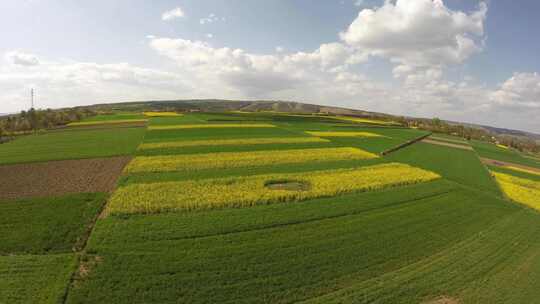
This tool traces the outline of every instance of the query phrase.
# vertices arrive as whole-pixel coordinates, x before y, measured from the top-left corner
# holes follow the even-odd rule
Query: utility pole
[[[34,107],[34,90],[35,89],[31,88],[31,109],[35,108]]]

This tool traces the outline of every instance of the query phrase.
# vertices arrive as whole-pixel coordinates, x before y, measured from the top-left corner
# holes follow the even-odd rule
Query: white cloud
[[[11,51],[11,52],[6,53],[5,57],[8,62],[15,65],[30,66],[35,66],[40,64],[38,57],[32,54],[15,51]]]
[[[500,88],[491,95],[491,99],[496,106],[517,108],[523,110],[532,110],[536,109],[538,112],[538,117],[540,117],[540,75],[537,73],[515,73],[514,75],[503,83]]]
[[[183,11],[180,7],[177,7],[173,9],[165,12],[162,15],[162,20],[165,21],[174,20],[172,19],[184,17],[185,15]]]
[[[209,44],[199,41],[193,41],[181,39],[159,38],[150,40],[150,46],[160,54],[175,61],[180,69],[189,71],[192,76],[211,81],[217,85],[228,86],[245,96],[247,92],[268,93],[275,90],[288,89],[300,83],[304,83],[329,76],[347,68],[348,64],[348,58],[353,54],[349,48],[339,43],[322,44],[318,49],[312,52],[301,52],[279,55],[261,55],[249,53],[241,49],[221,48],[214,48]]]
[[[398,70],[399,74],[405,71],[411,72],[417,68],[443,67],[451,64],[462,63],[473,54],[482,50],[482,40],[484,33],[484,23],[487,12],[487,5],[481,1],[477,10],[468,14],[460,11],[453,11],[446,7],[442,0],[397,0],[395,4],[391,1],[387,1],[379,8],[361,10],[348,29],[340,34],[341,39],[361,52],[367,53],[372,56],[387,58],[401,66]]]
[[[199,23],[202,25],[211,23],[221,20],[213,13],[212,13],[207,16],[208,17],[202,18],[199,21]],[[225,18],[220,19],[223,21],[225,21]]]
[[[163,98],[176,98],[179,93],[187,89],[184,81],[179,74],[138,67],[126,63],[104,64],[85,62],[61,61],[62,62],[44,61],[39,65],[35,66],[31,69],[18,65],[8,65],[0,66],[0,112],[14,112],[28,107],[28,93],[31,87],[36,89],[36,104],[39,108],[72,106],[110,101],[133,100]]]
[[[208,32],[205,36],[210,39],[213,38],[213,34],[209,33]]]
[[[276,46],[275,49],[276,52],[281,53],[285,51],[284,47],[280,46]]]

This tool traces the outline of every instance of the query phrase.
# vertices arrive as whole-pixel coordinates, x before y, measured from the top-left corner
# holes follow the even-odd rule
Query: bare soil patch
[[[480,158],[483,163],[488,165],[492,165],[501,167],[505,167],[509,166],[523,169],[540,173],[540,169],[533,167],[518,164],[497,160],[495,160],[487,158]]]
[[[446,142],[433,140],[429,139],[424,139],[421,141],[427,143],[431,144],[444,146],[456,148],[466,150],[473,150],[473,148],[469,146],[459,144],[455,144]]]
[[[310,189],[311,185],[307,182],[303,181],[289,180],[278,180],[276,181],[269,181],[265,183],[265,187],[272,190],[278,190],[299,191],[306,191]]]
[[[34,197],[41,197],[61,195],[72,193],[95,192],[109,192],[114,190],[117,179],[125,166],[130,161],[131,157],[114,157],[108,158],[55,161],[40,163],[21,164],[0,166],[0,200]]]

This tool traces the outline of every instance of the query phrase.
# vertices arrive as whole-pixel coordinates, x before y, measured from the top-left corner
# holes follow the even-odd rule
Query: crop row
[[[146,116],[151,117],[173,117],[182,116],[184,115],[179,113],[173,112],[146,112],[142,113]]]
[[[121,188],[115,192],[108,206],[108,214],[139,213],[153,213],[238,206],[239,207],[278,202],[296,201],[320,197],[333,196],[346,193],[379,189],[400,185],[411,184],[433,180],[439,178],[438,174],[403,164],[394,163],[350,169],[316,171],[309,173],[279,174],[194,181],[170,182],[142,184],[134,184]]]
[[[170,125],[163,125],[151,126],[147,129],[152,130],[166,130],[187,129],[194,129],[217,128],[272,128],[276,125],[260,123],[262,124],[241,124],[229,123],[227,124],[192,124]]]
[[[507,174],[496,172],[492,172],[502,189],[509,198],[517,202],[527,205],[536,209],[540,209],[540,182],[530,180],[514,176]]]
[[[287,144],[314,143],[329,142],[329,140],[316,137],[291,137],[289,138],[276,137],[272,138],[256,138],[234,139],[199,140],[185,141],[160,142],[156,143],[144,143],[139,146],[138,150],[144,150],[168,148],[181,148],[185,147],[208,146],[250,145],[267,144]]]
[[[351,131],[347,132],[339,131],[309,131],[305,132],[313,136],[324,137],[382,137],[384,136],[375,133],[367,132],[357,132]]]
[[[156,172],[185,171],[192,171],[202,169],[221,169],[260,166],[280,164],[288,164],[323,161],[357,160],[377,158],[378,156],[360,149],[344,147],[345,148],[326,148],[291,150],[267,151],[237,152],[211,153],[192,155],[138,156],[125,169],[125,173]]]

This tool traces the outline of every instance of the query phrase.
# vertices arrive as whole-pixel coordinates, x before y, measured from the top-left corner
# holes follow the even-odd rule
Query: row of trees
[[[458,136],[469,140],[473,139],[492,142],[492,143],[501,144],[518,150],[523,152],[540,153],[540,145],[530,138],[507,135],[499,135],[493,134],[486,130],[479,128],[468,127],[457,124],[449,124],[437,118],[432,119],[409,119],[404,122],[410,127],[415,127],[437,133],[443,133]]]
[[[0,119],[0,138],[7,137],[14,135],[34,132],[43,129],[48,129],[65,125],[71,122],[78,121],[89,116],[95,115],[95,113],[89,109],[75,108],[60,110],[54,110],[50,109],[42,110],[37,110],[33,108],[27,111],[23,111],[19,114],[2,117]]]

